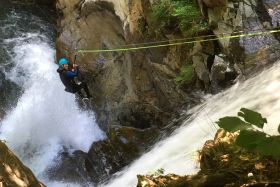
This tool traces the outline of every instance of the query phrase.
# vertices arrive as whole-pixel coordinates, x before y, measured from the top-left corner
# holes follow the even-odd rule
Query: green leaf
[[[229,132],[234,132],[239,130],[243,130],[252,128],[251,124],[249,124],[243,121],[239,118],[238,117],[234,117],[228,116],[229,117],[220,118],[218,122],[216,122],[220,128],[222,128]]]
[[[279,160],[280,158],[280,136],[273,136],[265,139],[258,144],[257,149],[260,153],[262,155],[267,156],[271,156],[275,159]]]
[[[280,134],[280,123],[278,127],[278,131]]]
[[[242,130],[238,136],[235,143],[239,146],[247,149],[251,149],[256,148],[258,144],[266,138],[266,134],[264,132],[249,130]]]
[[[240,112],[238,112],[238,116],[243,117],[245,121],[254,125],[260,128],[263,128],[264,124],[268,122],[267,121],[265,117],[264,119],[261,114],[257,112],[244,108],[241,108]]]

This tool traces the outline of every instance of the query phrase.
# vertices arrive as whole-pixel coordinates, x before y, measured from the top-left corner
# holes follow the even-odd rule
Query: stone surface
[[[5,74],[1,72],[1,69],[0,72],[0,111],[0,120],[2,115],[3,118],[5,114],[5,111],[9,110],[13,107],[11,106],[15,106],[22,91],[20,87],[18,85],[11,81],[6,79]]]
[[[103,141],[97,142],[92,145],[88,154],[89,158],[85,163],[87,171],[94,181],[97,182],[108,179],[111,175],[118,171],[128,164],[130,163],[151,145],[155,140],[158,134],[158,133],[155,129],[151,129],[139,130],[134,128],[128,127],[114,126],[116,127],[111,127],[110,132],[107,139]]]
[[[249,1],[236,1],[231,0],[227,1],[223,1],[227,4],[223,7],[205,8],[207,13],[208,22],[215,35],[220,38],[219,41],[223,52],[232,63],[236,63],[244,70],[243,74],[247,74],[253,70],[251,69],[259,69],[259,66],[263,66],[272,62],[275,62],[280,54],[276,52],[279,47],[279,38],[272,35],[266,35],[251,37],[231,38],[224,38],[222,37],[237,34],[241,31],[248,33],[263,31],[266,28],[271,28],[273,18],[278,16],[271,13],[269,16],[269,8],[273,3],[266,1],[255,1],[257,0]],[[265,58],[259,59],[261,51]],[[278,57],[268,55],[271,54],[277,53]],[[280,8],[276,8],[275,12]],[[253,59],[254,63],[251,63]]]
[[[19,159],[12,153],[4,143],[0,141],[0,186],[7,187],[23,187],[27,186],[32,187],[45,187],[45,185],[39,182],[34,175],[30,169],[23,165]]]
[[[64,152],[60,153],[56,161],[56,166],[49,169],[47,173],[49,180],[54,181],[61,181],[73,183],[85,186],[89,186],[94,185],[90,183],[94,181],[92,179],[89,175],[85,166],[85,164],[89,158],[88,157],[87,153],[77,150],[72,153],[69,153],[69,150],[65,150]]]
[[[219,7],[224,6],[227,4],[227,0],[202,0],[205,5],[209,8]]]
[[[209,71],[207,67],[207,64],[205,62],[205,57],[204,59],[203,55],[197,56],[199,55],[195,55],[194,57],[193,55],[193,65],[195,69],[196,73],[201,81],[204,83],[205,87],[205,89],[209,89],[210,85],[210,75]]]

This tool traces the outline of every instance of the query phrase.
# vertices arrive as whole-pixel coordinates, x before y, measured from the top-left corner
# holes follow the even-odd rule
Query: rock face
[[[104,130],[108,130],[109,125],[121,125],[134,127],[142,129],[148,128],[152,126],[160,126],[167,121],[166,117],[160,119],[156,116],[167,116],[170,117],[169,113],[180,106],[188,99],[184,93],[176,89],[176,85],[174,80],[176,68],[170,67],[169,62],[164,63],[161,51],[148,51],[143,51],[119,53],[115,52],[111,53],[88,53],[82,55],[78,55],[77,62],[80,64],[86,79],[90,83],[90,88],[94,96],[94,104],[98,122]],[[146,1],[135,1],[120,3],[113,1],[80,1],[76,0],[68,1],[59,0],[57,6],[62,15],[60,23],[61,31],[57,40],[58,57],[67,55],[73,57],[75,48],[80,49],[110,49],[123,46],[127,43],[137,42],[141,39],[139,22],[145,18],[144,8],[148,2]],[[152,57],[155,55],[159,56],[155,62]],[[119,8],[125,6],[124,10],[120,11]]]
[[[243,76],[247,76],[261,69],[274,62],[279,58],[280,54],[278,51],[279,47],[279,34],[265,34],[253,37],[227,38],[228,36],[250,33],[258,33],[270,29],[276,28],[278,24],[279,12],[279,3],[275,1],[264,0],[260,1],[252,0],[254,1],[238,1],[228,0],[222,1],[200,0],[199,3],[201,9],[207,20],[212,33],[218,38],[218,41],[197,43],[193,49],[193,64],[199,79],[203,84],[205,89],[215,93],[225,87],[239,75]],[[222,59],[218,58],[222,55]]]
[[[21,187],[25,186],[40,187],[45,187],[45,185],[44,185],[37,180],[33,174],[30,169],[23,165],[19,159],[12,153],[4,143],[0,141],[0,186],[7,187]]]
[[[274,1],[259,0],[247,1],[248,0],[240,1],[227,0],[222,6],[215,6],[215,1],[205,1],[201,5],[205,15],[207,15],[208,22],[214,34],[221,39],[218,40],[222,53],[229,59],[230,63],[238,65],[245,75],[259,67],[264,67],[264,65],[275,61],[279,58],[279,54],[278,50],[279,46],[279,37],[277,35],[264,35],[252,37],[244,37],[232,39],[227,39],[221,37],[225,35],[227,36],[243,33],[253,33],[265,31],[265,29],[274,29],[272,28],[278,24],[272,20],[277,20],[277,10],[280,8],[271,9],[272,6],[277,7],[278,2]]]

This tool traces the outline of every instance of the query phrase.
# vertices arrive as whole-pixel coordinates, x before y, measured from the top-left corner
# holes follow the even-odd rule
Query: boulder
[[[121,169],[143,153],[144,151],[148,149],[149,145],[154,142],[157,136],[157,130],[150,128],[151,129],[140,130],[130,127],[112,126],[108,135],[108,139],[101,141],[93,143],[89,151],[88,156],[89,159],[86,160],[85,165],[87,171],[94,181],[95,182],[99,182],[107,179],[113,174]]]
[[[211,83],[218,84],[220,83],[218,82],[221,82],[225,80],[225,73],[227,69],[227,65],[223,58],[219,57],[220,56],[215,56],[214,64],[213,65],[211,71],[210,80],[211,78]]]
[[[208,88],[209,90],[210,82],[210,73],[207,67],[207,63],[205,63],[205,58],[204,58],[206,55],[205,56],[201,55],[195,55],[197,56],[193,56],[193,65],[196,73],[199,79],[204,83],[206,91]],[[207,57],[206,60],[207,62]]]
[[[219,91],[219,90],[228,86],[232,84],[237,77],[240,72],[239,73],[239,69],[236,69],[236,66],[233,66],[228,60],[225,56],[220,54],[221,55],[215,56],[214,63],[211,70],[210,76],[212,91],[215,92]]]
[[[88,186],[90,182],[93,182],[88,173],[85,166],[86,161],[89,159],[87,153],[83,152],[84,151],[77,150],[72,153],[69,153],[69,150],[64,150],[56,159],[56,166],[51,166],[51,167],[47,172],[47,173],[49,180],[54,181],[62,181],[66,182],[79,184],[81,185]]]

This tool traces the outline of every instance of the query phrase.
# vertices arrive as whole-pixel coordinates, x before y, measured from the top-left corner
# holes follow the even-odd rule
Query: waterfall
[[[190,119],[184,122],[182,126],[178,129],[168,138],[156,144],[153,149],[145,154],[124,170],[116,174],[109,184],[103,184],[102,186],[110,187],[127,186],[136,186],[137,182],[136,176],[139,174],[144,174],[144,175],[162,168],[165,170],[165,173],[174,173],[182,175],[193,174],[199,170],[199,165],[196,159],[197,151],[202,147],[206,140],[213,139],[215,133],[217,129],[215,123],[219,118],[230,115],[236,116],[241,107],[244,107],[255,110],[259,112],[268,119],[268,123],[265,128],[268,133],[272,134],[276,134],[280,119],[280,64],[276,63],[275,65],[259,74],[243,82],[239,82],[229,89],[214,96],[206,96],[204,103],[190,110],[189,113],[193,114]]]
[[[25,15],[25,12],[19,13],[12,9],[7,17],[2,29],[6,29],[5,33],[10,33],[10,35],[1,35],[2,45],[9,57],[12,67],[5,72],[6,78],[16,83],[22,88],[23,92],[16,105],[6,116],[1,123],[0,139],[6,140],[8,145],[16,154],[36,175],[41,180],[49,186],[51,185],[46,177],[46,172],[48,168],[57,165],[54,161],[63,150],[81,150],[87,152],[92,142],[102,139],[104,135],[95,122],[94,114],[90,112],[81,111],[75,100],[75,96],[64,91],[64,87],[62,84],[56,71],[57,67],[55,63],[55,50],[51,38],[45,31],[49,30],[48,24],[43,22],[37,17],[33,15]],[[59,186],[57,184],[52,186]]]

